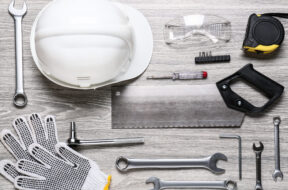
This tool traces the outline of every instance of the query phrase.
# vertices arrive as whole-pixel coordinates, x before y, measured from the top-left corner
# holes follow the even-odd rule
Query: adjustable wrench
[[[281,118],[279,117],[275,117],[273,120],[275,132],[275,150],[275,170],[272,177],[273,177],[274,181],[277,182],[277,178],[280,178],[280,180],[283,180],[283,174],[280,168],[280,139],[279,135],[280,131],[279,127],[281,122]]]
[[[154,188],[152,190],[174,189],[212,189],[231,190],[236,190],[237,188],[237,183],[233,181],[229,180],[221,181],[202,181],[196,182],[198,181],[193,182],[183,181],[162,181],[159,179],[155,177],[150,177],[146,182],[146,184],[152,183],[154,184]]]
[[[262,142],[259,142],[260,146],[256,146],[255,142],[253,145],[253,149],[256,155],[256,186],[255,190],[263,190],[262,184],[261,169],[261,156],[264,149],[264,146]]]
[[[14,8],[15,2],[15,0],[14,0],[10,3],[9,8],[9,12],[14,19],[15,25],[15,35],[16,39],[15,43],[16,55],[16,89],[15,94],[13,100],[14,105],[18,107],[22,107],[26,106],[27,102],[27,97],[24,91],[23,72],[23,62],[22,64],[23,59],[22,52],[23,54],[22,43],[22,20],[25,15],[27,12],[27,6],[25,2],[24,1],[23,8],[20,10]]]
[[[209,157],[200,159],[130,159],[122,157],[119,157],[116,161],[116,165],[117,169],[121,172],[125,172],[134,169],[173,169],[194,168],[202,168],[210,170],[213,173],[218,174],[222,174],[226,171],[223,169],[217,168],[217,165],[216,165],[219,160],[227,161],[227,157],[223,154],[221,153],[217,153]]]

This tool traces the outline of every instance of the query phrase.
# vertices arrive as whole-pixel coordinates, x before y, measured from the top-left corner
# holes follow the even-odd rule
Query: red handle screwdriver
[[[206,79],[208,77],[208,73],[205,71],[201,71],[199,72],[188,72],[180,73],[176,72],[178,73],[173,73],[172,75],[168,76],[158,76],[160,77],[151,76],[147,77],[147,79],[154,80],[168,79],[177,80],[189,80]]]

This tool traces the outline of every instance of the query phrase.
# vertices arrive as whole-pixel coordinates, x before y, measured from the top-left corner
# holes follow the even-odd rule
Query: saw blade
[[[159,86],[134,86],[112,87],[112,128],[159,128],[212,127],[240,127],[244,118],[244,113],[228,108],[225,104],[215,84],[210,85],[181,85]]]

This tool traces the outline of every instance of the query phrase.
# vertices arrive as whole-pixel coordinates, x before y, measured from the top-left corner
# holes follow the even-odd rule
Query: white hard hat
[[[62,86],[78,89],[94,89],[100,87],[131,79],[136,77],[143,73],[148,66],[152,55],[153,47],[153,38],[150,26],[143,14],[136,10],[128,6],[107,0],[54,0],[45,7],[38,15],[34,23],[31,34],[31,49],[33,58],[40,71],[50,80]]]

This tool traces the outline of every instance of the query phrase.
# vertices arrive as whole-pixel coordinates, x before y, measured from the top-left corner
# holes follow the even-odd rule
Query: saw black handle
[[[228,107],[245,113],[258,113],[262,112],[266,109],[278,99],[282,94],[284,90],[284,86],[283,86],[276,82],[259,72],[254,69],[252,64],[248,64],[242,68],[238,71],[232,75],[216,83],[217,86],[225,102]],[[261,107],[257,107],[253,105],[234,92],[230,87],[231,83],[237,79],[241,79],[251,84],[269,98],[269,101],[262,106]]]

